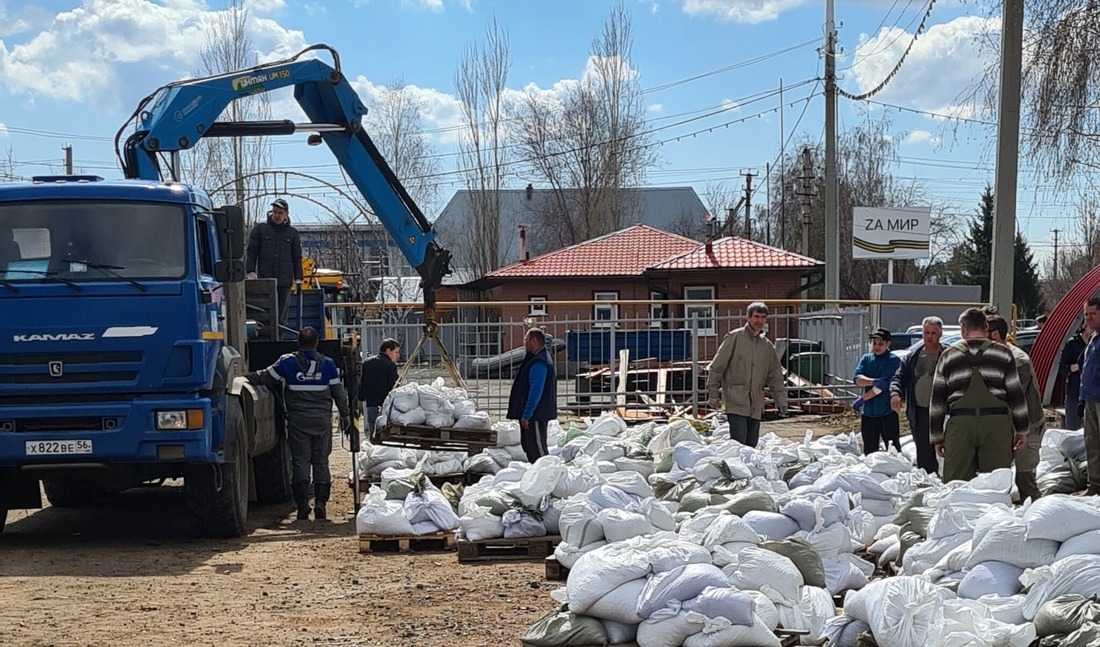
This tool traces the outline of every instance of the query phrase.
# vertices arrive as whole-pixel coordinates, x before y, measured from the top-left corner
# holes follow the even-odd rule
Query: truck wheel
[[[220,464],[205,464],[189,465],[185,471],[185,497],[191,526],[204,535],[219,537],[231,537],[243,535],[246,529],[249,493],[249,470],[252,462],[248,454],[246,433],[239,403],[231,398],[228,405],[226,423],[225,461]]]
[[[8,509],[0,509],[0,533],[2,533],[4,529],[6,522],[6,518],[8,513]]]
[[[87,478],[50,478],[42,480],[42,485],[47,498],[52,506],[63,508],[85,507],[91,505],[101,489]]]
[[[292,497],[290,452],[288,440],[284,437],[279,439],[275,447],[253,459],[253,465],[257,502],[263,504],[273,504],[285,502]]]

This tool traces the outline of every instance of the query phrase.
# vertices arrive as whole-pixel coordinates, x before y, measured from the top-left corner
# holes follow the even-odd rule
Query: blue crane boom
[[[179,180],[178,151],[191,149],[201,138],[284,135],[312,131],[311,144],[317,136],[328,146],[412,267],[420,274],[427,322],[433,322],[436,290],[450,271],[451,254],[435,241],[435,231],[391,169],[361,124],[367,109],[341,71],[337,52],[326,45],[314,45],[290,58],[224,74],[169,83],[143,99],[115,137],[115,147],[126,179]],[[293,87],[295,98],[310,121],[300,125],[289,120],[245,121],[217,121],[227,107],[237,99],[286,87]],[[333,67],[317,59],[301,58],[309,51],[326,50],[333,56]],[[119,141],[132,122],[136,127],[119,150]],[[168,155],[168,178],[161,170],[162,155]]]

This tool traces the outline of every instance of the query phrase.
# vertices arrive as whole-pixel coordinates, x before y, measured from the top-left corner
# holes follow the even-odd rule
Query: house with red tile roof
[[[732,237],[704,243],[645,225],[638,225],[510,265],[487,274],[480,283],[492,287],[492,300],[527,304],[500,306],[503,321],[518,321],[528,317],[537,320],[577,320],[578,327],[657,328],[679,328],[687,317],[698,316],[701,336],[717,336],[726,332],[718,329],[716,317],[742,311],[744,304],[719,311],[718,300],[773,300],[801,298],[810,275],[823,271],[823,262],[746,239]],[[698,301],[698,304],[661,304],[668,299]],[[605,302],[585,305],[579,301]]]

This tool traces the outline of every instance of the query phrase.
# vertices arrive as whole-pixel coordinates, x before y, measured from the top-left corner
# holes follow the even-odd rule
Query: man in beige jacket
[[[785,380],[774,346],[764,333],[768,312],[767,306],[759,301],[748,305],[746,325],[727,333],[710,365],[707,381],[708,398],[712,409],[724,408],[729,424],[731,438],[747,446],[755,447],[759,439],[759,427],[763,411],[765,386],[770,388],[780,416],[786,416],[788,401]]]

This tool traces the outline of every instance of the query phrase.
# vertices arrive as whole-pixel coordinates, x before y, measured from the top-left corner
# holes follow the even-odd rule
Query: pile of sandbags
[[[360,450],[357,455],[358,472],[361,479],[375,481],[382,477],[383,473],[389,469],[406,470],[410,473],[416,469],[430,476],[447,476],[464,473],[464,461],[467,457],[465,452],[437,451],[375,445],[364,439],[360,445]],[[349,479],[354,476],[349,471]]]
[[[391,423],[406,426],[424,425],[429,427],[474,430],[490,430],[491,422],[487,412],[479,411],[464,389],[445,386],[442,378],[438,378],[430,385],[423,385],[413,382],[397,387],[390,392],[383,403],[376,424],[381,427]]]
[[[423,535],[454,530],[459,524],[458,517],[446,495],[432,484],[422,472],[416,472],[410,478],[395,477],[387,481],[380,487],[374,487],[366,494],[356,518],[356,529],[359,534],[390,536],[395,535]]]
[[[467,458],[464,463],[464,470],[472,474],[493,475],[513,462],[527,462],[527,455],[521,444],[521,429],[518,421],[504,420],[493,423],[490,427],[496,434],[496,447],[491,447]],[[549,426],[560,428],[558,421],[550,421]]]

